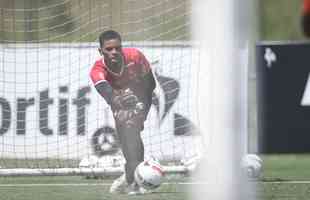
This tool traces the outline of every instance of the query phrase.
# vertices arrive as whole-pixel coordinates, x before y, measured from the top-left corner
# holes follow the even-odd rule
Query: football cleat
[[[127,194],[130,195],[138,195],[150,193],[149,191],[141,187],[135,182],[134,182],[130,185],[128,185],[127,190]]]
[[[128,189],[128,185],[127,183],[125,174],[121,175],[118,179],[114,180],[114,181],[110,188],[109,192],[113,194],[125,194],[126,192],[127,187]]]

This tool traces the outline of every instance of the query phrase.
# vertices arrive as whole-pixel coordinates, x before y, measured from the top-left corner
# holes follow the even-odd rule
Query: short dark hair
[[[99,37],[100,48],[101,47],[102,47],[104,43],[104,41],[110,40],[113,39],[119,39],[121,42],[121,37],[119,33],[113,30],[108,30],[103,32],[102,32]]]

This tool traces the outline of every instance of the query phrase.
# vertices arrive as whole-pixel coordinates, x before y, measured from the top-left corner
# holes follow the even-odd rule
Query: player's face
[[[100,53],[104,56],[104,60],[108,67],[113,71],[117,73],[119,73],[121,70],[123,64],[123,60],[122,51],[121,41],[117,39],[110,39],[112,40],[108,40],[104,41],[103,46],[99,49]]]

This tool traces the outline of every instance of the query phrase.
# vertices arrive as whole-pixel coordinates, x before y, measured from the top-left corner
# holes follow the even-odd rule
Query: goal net
[[[97,0],[13,1],[7,0],[0,2],[0,155],[1,175],[60,174],[74,174],[93,173],[112,174],[122,172],[122,159],[112,116],[108,106],[93,87],[89,79],[89,71],[95,60],[99,58],[98,47],[98,36],[103,30],[112,29],[119,31],[123,35],[124,46],[136,47],[144,53],[150,62],[157,79],[157,87],[153,96],[153,103],[142,135],[145,146],[146,156],[155,157],[164,163],[166,171],[171,172],[183,173],[193,166],[204,150],[203,140],[197,124],[198,120],[193,108],[195,104],[195,88],[197,88],[198,69],[192,66],[198,66],[199,50],[192,48],[190,29],[191,2],[187,0],[152,0],[148,1],[128,0],[124,1],[120,0],[107,1]]]
[[[211,13],[210,17],[204,21],[208,16],[194,18],[192,11],[203,7],[193,6],[191,0],[58,0],[51,1],[33,0],[22,1],[1,0],[0,5],[0,171],[0,176],[29,175],[91,175],[110,176],[119,175],[123,170],[124,160],[120,150],[112,114],[108,106],[92,85],[89,78],[90,68],[100,56],[98,52],[98,36],[102,31],[113,29],[121,33],[125,46],[135,47],[141,50],[150,62],[157,81],[152,104],[142,135],[146,157],[153,157],[161,161],[165,172],[181,174],[192,172],[200,163],[201,157],[207,157],[209,166],[201,165],[202,173],[208,171],[207,175],[198,176],[198,181],[205,178],[211,183],[205,190],[205,183],[200,187],[193,187],[201,199],[201,193],[222,197],[213,199],[231,199],[236,185],[241,186],[236,174],[229,167],[235,167],[240,160],[241,155],[247,151],[247,59],[248,55],[247,42],[239,42],[238,31],[245,24],[231,23],[229,15],[221,16],[223,10],[229,12],[235,1],[240,5],[243,0],[223,0],[226,5],[222,7],[221,1],[201,0]],[[239,18],[247,19],[245,14]],[[233,55],[230,50],[237,50]],[[203,29],[206,22],[208,28]],[[236,143],[240,146],[234,149]]]

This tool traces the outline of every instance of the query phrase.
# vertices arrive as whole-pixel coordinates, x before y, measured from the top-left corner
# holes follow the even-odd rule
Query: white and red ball
[[[146,160],[142,162],[136,167],[136,168],[134,176],[135,176],[135,180],[137,184],[145,189],[150,190],[154,189],[160,186],[163,178],[164,176],[164,172],[162,167],[159,162],[158,162],[154,160]]]

